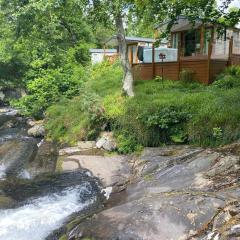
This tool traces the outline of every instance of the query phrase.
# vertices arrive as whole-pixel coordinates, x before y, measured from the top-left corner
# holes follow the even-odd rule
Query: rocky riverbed
[[[83,239],[87,237],[87,239],[112,240],[128,240],[132,239],[137,240],[164,240],[203,239],[210,240],[227,239],[231,240],[240,239],[240,190],[239,186],[240,166],[240,143],[236,143],[219,149],[204,149],[187,146],[173,146],[157,148],[146,148],[140,157],[128,157],[128,163],[130,167],[131,173],[128,178],[127,184],[120,194],[113,194],[111,199],[118,198],[115,202],[102,211],[85,220],[77,218],[65,225],[63,232],[54,239]],[[78,155],[73,155],[72,159],[84,160],[84,156]],[[100,159],[95,159],[95,163],[99,164]]]
[[[103,196],[101,192],[102,188],[98,179],[92,176],[88,170],[81,169],[74,171],[56,172],[57,147],[53,143],[47,142],[40,138],[29,136],[29,127],[26,119],[21,116],[14,110],[6,108],[2,108],[0,112],[0,240],[44,240],[50,234],[75,214],[81,214],[86,215],[102,207]]]
[[[189,146],[168,146],[157,148],[147,148],[138,156],[121,156],[99,149],[95,142],[79,142],[77,146],[65,148],[58,150],[54,144],[46,142],[38,137],[29,137],[26,120],[13,111],[3,111],[0,115],[1,128],[0,135],[0,239],[9,240],[78,240],[82,239],[95,240],[198,240],[240,240],[240,142],[216,149],[205,149]],[[102,192],[108,200],[103,199]]]

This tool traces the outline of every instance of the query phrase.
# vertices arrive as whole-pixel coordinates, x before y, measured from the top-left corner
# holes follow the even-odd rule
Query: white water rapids
[[[60,227],[63,223],[66,218],[73,213],[81,210],[88,205],[92,203],[95,199],[94,197],[86,202],[82,203],[80,202],[81,196],[84,192],[89,191],[89,185],[88,183],[72,188],[68,188],[59,193],[37,198],[37,199],[31,201],[27,204],[18,208],[14,209],[10,209],[0,210],[0,240],[43,240],[54,230]]]
[[[5,178],[6,165],[5,167],[5,165],[0,163],[0,180]]]

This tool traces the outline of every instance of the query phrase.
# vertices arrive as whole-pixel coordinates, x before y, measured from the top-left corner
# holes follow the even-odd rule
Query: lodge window
[[[178,48],[179,37],[179,33],[173,33],[172,36],[172,48]]]

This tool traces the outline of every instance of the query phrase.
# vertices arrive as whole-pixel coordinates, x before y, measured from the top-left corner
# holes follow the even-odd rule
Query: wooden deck
[[[227,66],[234,65],[240,65],[240,55],[232,55],[230,59],[210,59],[206,56],[194,57],[186,57],[188,58],[181,57],[179,61],[173,62],[157,63],[151,64],[153,63],[147,63],[133,64],[132,67],[133,72],[134,80],[148,80],[153,79],[157,76],[161,77],[162,73],[162,67],[163,69],[163,75],[165,79],[175,80],[179,80],[179,75],[182,70],[190,70],[195,73],[194,78],[201,83],[206,84],[211,84],[215,80],[217,75],[221,73]]]
[[[217,75],[224,71],[227,66],[236,65],[240,65],[240,42],[233,39],[233,36],[229,39],[220,42],[213,39],[214,34],[212,33],[211,39],[209,41],[208,48],[204,50],[204,45],[202,44],[200,51],[192,55],[194,56],[183,56],[184,54],[183,47],[184,45],[181,39],[179,39],[178,46],[178,55],[176,61],[172,62],[155,62],[155,49],[153,45],[152,50],[152,63],[141,63],[135,64],[130,57],[130,63],[132,64],[132,68],[134,80],[146,80],[153,79],[157,76],[161,77],[162,73],[165,79],[175,80],[179,80],[181,71],[185,70],[189,70],[194,73],[194,79],[204,84],[211,84],[215,80]]]

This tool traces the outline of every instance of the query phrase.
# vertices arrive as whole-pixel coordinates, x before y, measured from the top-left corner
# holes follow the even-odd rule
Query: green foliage
[[[226,69],[223,74],[221,74],[213,84],[213,86],[216,86],[217,88],[224,89],[230,89],[238,87],[240,87],[240,67],[238,66],[233,66],[226,68]]]
[[[118,94],[115,94],[111,95],[107,95],[103,100],[103,104],[105,112],[105,117],[110,121],[117,121],[117,119],[123,115],[125,110],[124,108],[126,101],[126,99],[122,96]]]
[[[130,153],[133,151],[137,151],[143,146],[158,146],[164,144],[172,144],[189,143],[204,146],[215,146],[232,142],[240,138],[240,128],[239,124],[240,114],[240,87],[237,83],[236,69],[227,69],[225,73],[219,77],[218,83],[226,81],[226,76],[230,77],[231,87],[222,89],[216,86],[217,83],[210,86],[201,85],[195,82],[189,83],[178,81],[169,81],[159,82],[154,80],[150,81],[135,81],[135,98],[122,97],[120,92],[122,75],[121,70],[118,64],[110,65],[107,62],[102,64],[95,66],[90,71],[92,74],[88,81],[84,90],[86,98],[78,97],[50,107],[47,112],[48,120],[47,128],[49,131],[49,137],[57,140],[71,142],[77,141],[77,139],[95,139],[101,129],[113,130],[117,139],[120,153]],[[97,102],[89,105],[84,103],[88,99],[97,99]],[[93,113],[90,109],[94,109]]]
[[[160,133],[159,134],[159,138],[160,142],[165,142],[165,143],[173,141],[178,142],[183,142],[185,138],[187,137],[183,135],[183,128],[184,124],[190,120],[191,116],[188,112],[181,107],[177,106],[178,105],[174,105],[172,106],[156,107],[156,109],[150,111],[150,113],[148,110],[140,116],[141,121],[143,121],[143,124],[147,126],[148,128],[152,128],[152,131]]]
[[[180,76],[179,76],[181,81],[183,81],[187,83],[194,82],[195,80],[195,75],[194,71],[187,69],[185,69],[180,72]]]
[[[97,64],[92,67],[92,71],[90,71],[91,78],[90,76],[88,83],[87,81],[87,86],[95,91],[98,95],[102,97],[116,93],[120,93],[121,91],[123,74],[122,69],[119,62],[116,62],[112,65],[107,61],[104,62],[99,64]]]
[[[111,65],[105,61],[104,63],[94,66],[89,71],[89,78],[85,83],[83,87],[80,91],[80,96],[70,100],[65,99],[64,101],[53,105],[47,111],[47,121],[48,137],[55,140],[63,142],[73,143],[80,139],[86,140],[87,139],[95,139],[100,131],[102,129],[109,124],[113,124],[114,120],[123,113],[124,98],[119,95],[119,92],[121,88],[121,82],[122,74],[121,69],[118,63]]]
[[[129,153],[141,151],[142,147],[132,135],[125,132],[126,133],[122,133],[118,135],[117,134],[117,138],[118,152],[122,154],[129,154]]]
[[[85,89],[84,93],[80,94],[82,95],[71,100],[65,99],[57,104],[52,106],[47,110],[46,119],[47,121],[46,128],[48,131],[48,137],[54,140],[71,144],[75,143],[79,140],[91,140],[96,139],[104,123],[103,110],[100,104],[100,101],[97,95]]]
[[[12,103],[14,105],[22,110],[24,114],[34,116],[35,118],[39,118],[43,117],[43,113],[48,107],[54,103],[58,102],[63,97],[70,98],[79,94],[80,93],[80,89],[82,85],[84,80],[84,76],[83,69],[79,68],[74,74],[75,69],[68,72],[61,69],[51,70],[42,71],[35,79],[27,83],[27,87],[28,95],[22,98],[18,102]],[[82,79],[81,77],[80,73],[82,75]]]

